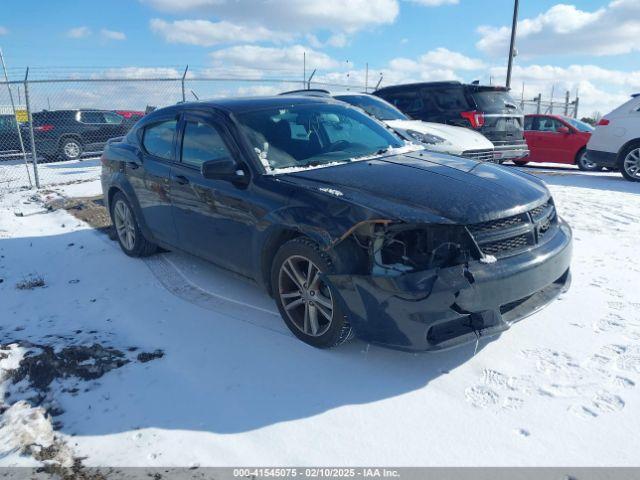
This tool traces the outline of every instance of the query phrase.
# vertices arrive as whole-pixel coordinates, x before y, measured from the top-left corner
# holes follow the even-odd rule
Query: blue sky
[[[93,1],[71,0],[44,1],[32,0],[4,0],[0,28],[0,43],[14,75],[27,65],[37,74],[96,71],[108,68],[179,67],[188,63],[193,71],[254,76],[276,75],[285,77],[302,76],[302,52],[306,50],[310,67],[319,67],[318,79],[357,82],[363,79],[365,63],[369,63],[371,78],[383,73],[385,84],[414,80],[459,79],[503,82],[506,59],[505,30],[510,24],[513,0],[270,0],[127,0]],[[586,109],[610,109],[640,87],[640,22],[640,3],[636,0],[587,0],[562,3],[552,0],[521,0],[520,16],[521,28],[513,89],[520,89],[524,81],[527,97],[540,91],[547,95],[555,84],[556,91],[579,90]]]

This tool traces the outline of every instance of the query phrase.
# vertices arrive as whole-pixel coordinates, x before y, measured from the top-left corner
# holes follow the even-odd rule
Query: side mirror
[[[568,127],[564,126],[563,126],[559,128],[558,128],[557,132],[563,134],[570,134],[571,132],[571,131]]]
[[[247,177],[245,173],[233,159],[227,157],[204,162],[201,166],[201,173],[204,178],[209,179],[213,179],[224,180],[232,182],[247,182]]]

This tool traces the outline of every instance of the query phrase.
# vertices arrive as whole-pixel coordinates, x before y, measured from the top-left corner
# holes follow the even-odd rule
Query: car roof
[[[439,81],[437,82],[419,82],[403,84],[389,86],[378,89],[373,93],[382,92],[387,92],[399,90],[418,88],[430,87],[453,86],[462,86],[463,84],[458,81]]]
[[[389,86],[381,88],[372,93],[374,94],[381,93],[385,93],[422,88],[456,87],[457,86],[470,88],[476,91],[509,91],[507,87],[496,85],[482,85],[475,83],[463,83],[459,81],[439,81],[437,82],[420,82],[396,85]]]
[[[285,108],[293,105],[320,104],[328,103],[337,104],[337,101],[328,96],[283,95],[278,95],[274,96],[252,97],[224,98],[182,103],[156,110],[151,115],[160,112],[165,112],[173,110],[178,111],[186,109],[197,109],[210,108],[225,111],[229,113],[239,113],[256,110],[272,108]]]

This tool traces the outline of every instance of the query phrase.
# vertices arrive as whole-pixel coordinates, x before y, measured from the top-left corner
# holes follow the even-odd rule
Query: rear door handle
[[[187,177],[180,175],[178,175],[174,177],[174,179],[177,183],[181,185],[185,185],[189,183],[189,181]]]

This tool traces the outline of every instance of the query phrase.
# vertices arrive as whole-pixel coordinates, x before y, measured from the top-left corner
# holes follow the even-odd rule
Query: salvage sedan
[[[319,348],[335,347],[356,335],[366,341],[409,351],[440,350],[499,333],[552,301],[570,282],[571,230],[557,214],[553,200],[543,182],[527,174],[468,159],[429,152],[406,142],[360,110],[326,98],[280,96],[180,104],[155,111],[139,121],[126,137],[109,142],[102,158],[102,187],[121,248],[130,256],[151,255],[159,247],[187,251],[256,281],[273,296],[288,328],[302,341]]]

